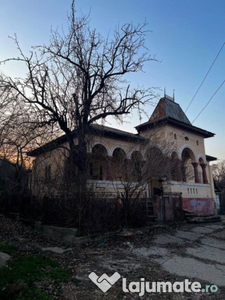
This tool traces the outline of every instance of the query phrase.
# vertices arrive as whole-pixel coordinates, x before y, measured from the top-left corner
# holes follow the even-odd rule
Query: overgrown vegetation
[[[221,161],[216,164],[212,165],[212,169],[215,186],[217,192],[220,196],[220,212],[223,214],[225,214],[225,161]]]
[[[47,279],[62,281],[66,281],[69,277],[69,271],[60,268],[59,263],[43,256],[27,255],[14,259],[8,266],[0,267],[0,299],[21,300],[49,300],[53,298],[48,295],[39,289],[35,286],[35,282],[40,281]],[[0,249],[8,251],[13,248],[10,246],[4,245],[0,245]]]
[[[5,159],[0,159],[0,204],[1,210],[6,210],[6,211],[10,209],[10,212],[18,212],[20,209],[21,202],[23,202],[26,197],[29,193],[28,188],[28,171],[23,167],[17,165],[4,158]]]
[[[16,251],[16,247],[12,245],[4,244],[5,243],[1,244],[0,245],[0,252],[5,252],[3,253],[11,254],[15,252]]]

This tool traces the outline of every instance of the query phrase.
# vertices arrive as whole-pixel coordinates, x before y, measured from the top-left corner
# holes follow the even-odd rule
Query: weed
[[[16,299],[17,300],[51,300],[52,298],[52,297],[43,292],[37,288],[35,287],[29,287],[31,288],[26,288],[22,289],[19,295]]]
[[[13,260],[9,265],[0,268],[0,299],[7,299],[6,296],[10,289],[12,290],[13,285],[17,287],[14,294],[10,299],[23,300],[33,299],[42,300],[50,300],[49,296],[38,289],[36,287],[32,286],[35,281],[41,281],[45,279],[49,279],[62,281],[66,281],[69,276],[69,272],[66,270],[60,268],[58,262],[50,259],[43,256],[26,255]],[[15,294],[18,297],[14,298]]]
[[[0,252],[2,252],[10,254],[14,253],[16,251],[16,247],[12,246],[13,245],[4,244],[0,244]]]

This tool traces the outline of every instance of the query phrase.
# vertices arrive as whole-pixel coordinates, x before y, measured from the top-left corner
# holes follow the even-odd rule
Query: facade
[[[99,197],[108,198],[115,198],[120,196],[128,186],[141,192],[139,197],[146,198],[161,197],[165,195],[181,195],[183,209],[200,215],[213,213],[215,209],[215,194],[213,181],[209,163],[216,158],[205,155],[204,138],[214,137],[212,133],[192,125],[178,104],[170,97],[165,95],[159,102],[148,122],[136,126],[137,134],[134,134],[120,130],[99,125],[92,125],[87,141],[88,147],[88,183]],[[29,153],[30,156],[35,156],[34,167],[32,172],[31,187],[33,194],[39,197],[48,194],[57,194],[63,186],[66,176],[70,176],[71,170],[68,169],[68,154],[66,137],[62,136],[58,139],[47,144]]]

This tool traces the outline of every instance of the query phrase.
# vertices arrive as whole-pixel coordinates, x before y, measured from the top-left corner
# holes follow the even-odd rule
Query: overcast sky
[[[86,14],[90,12],[91,26],[105,36],[117,26],[130,21],[134,24],[148,22],[147,28],[151,31],[146,37],[146,45],[149,49],[150,53],[160,61],[147,63],[144,68],[144,73],[134,74],[131,79],[133,87],[138,84],[146,87],[158,87],[162,89],[158,92],[162,98],[166,87],[166,93],[172,96],[175,89],[175,100],[182,108],[193,125],[215,133],[215,138],[206,139],[206,154],[225,160],[225,44],[225,1],[221,0],[118,0],[112,1],[104,0],[76,0],[76,11]],[[10,57],[18,56],[17,50],[12,40],[8,38],[16,33],[22,48],[29,52],[31,46],[48,43],[51,29],[62,28],[67,28],[67,15],[70,9],[71,0],[1,0],[0,7],[0,60]],[[0,67],[0,71],[13,76],[20,76],[21,66],[9,65]],[[133,115],[124,126],[118,128],[130,131],[139,124],[138,116]],[[150,117],[157,100],[146,108],[146,113]],[[147,116],[142,121],[147,121]],[[115,126],[112,122],[108,125]]]

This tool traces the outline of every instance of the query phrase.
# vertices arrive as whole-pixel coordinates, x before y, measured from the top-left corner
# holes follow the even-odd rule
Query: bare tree
[[[221,161],[216,164],[213,164],[212,167],[212,174],[215,181],[215,187],[219,193],[220,195],[220,201],[221,211],[224,215],[225,211],[225,161]]]
[[[43,144],[43,140],[47,141],[49,136],[49,129],[47,132],[45,128],[39,127],[38,117],[30,104],[23,105],[25,104],[19,100],[21,99],[16,99],[15,92],[9,89],[3,90],[0,96],[1,103],[0,110],[0,157],[4,158],[10,161],[15,164],[18,168],[23,167],[29,168],[32,161],[32,159],[27,156],[27,152],[36,147]],[[51,132],[52,138],[54,134]]]
[[[120,29],[116,29],[112,38],[104,38],[89,26],[89,16],[77,17],[73,0],[71,7],[71,13],[68,19],[69,28],[67,33],[61,33],[57,30],[52,32],[50,44],[34,48],[27,57],[22,50],[16,37],[14,39],[19,52],[19,57],[6,59],[4,63],[8,61],[23,62],[27,68],[27,74],[25,78],[14,79],[9,77],[1,78],[0,89],[14,90],[16,96],[15,101],[21,101],[32,106],[33,111],[38,115],[38,126],[57,125],[66,134],[72,159],[78,170],[77,183],[83,190],[86,182],[86,163],[87,143],[86,138],[91,124],[111,116],[121,119],[124,115],[128,114],[134,109],[141,111],[142,106],[150,101],[154,96],[153,89],[146,90],[142,88],[132,89],[125,79],[126,74],[142,71],[143,65],[147,62],[155,59],[150,56],[144,45],[146,32],[146,23],[135,26],[131,24],[124,24]]]
[[[130,159],[124,159],[124,154],[120,152],[121,156],[117,158],[115,168],[116,172],[114,173],[119,179],[123,189],[117,196],[121,202],[122,200],[124,216],[124,225],[129,226],[134,221],[132,217],[138,218],[137,209],[141,207],[141,203],[146,208],[147,191],[154,180],[158,183],[158,190],[162,187],[159,181],[165,181],[170,179],[170,159],[171,153],[174,149],[168,145],[164,138],[165,135],[156,128],[154,129],[146,135],[146,139],[140,143],[132,143],[129,151],[132,152]],[[139,216],[143,222],[144,215],[142,211],[142,217]]]
[[[224,185],[225,187],[225,161],[222,161],[216,164],[213,164],[212,167],[213,178],[215,179],[216,183],[220,185]]]

